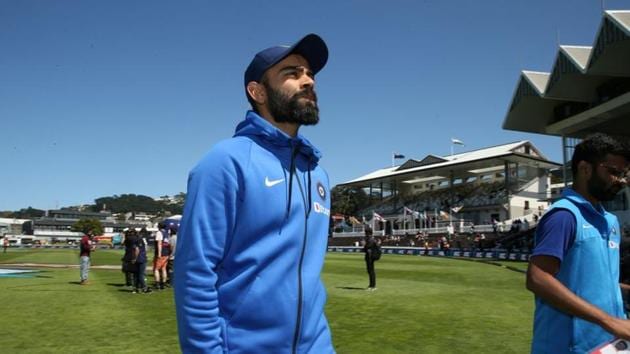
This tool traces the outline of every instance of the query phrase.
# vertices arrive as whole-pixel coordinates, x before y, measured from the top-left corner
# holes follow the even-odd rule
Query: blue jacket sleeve
[[[224,327],[223,321],[219,316],[219,300],[216,286],[217,280],[217,267],[223,258],[224,250],[234,227],[239,188],[239,175],[236,160],[224,149],[216,146],[189,174],[186,202],[180,226],[177,254],[174,267],[175,299],[180,345],[183,353],[221,353],[226,351]]]

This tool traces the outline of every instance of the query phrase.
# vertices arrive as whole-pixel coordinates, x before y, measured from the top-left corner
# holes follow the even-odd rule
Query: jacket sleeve
[[[236,161],[224,150],[214,148],[189,175],[186,201],[181,222],[174,268],[176,310],[180,345],[183,353],[222,353],[226,350],[223,320],[219,317],[219,302],[217,290],[217,267],[220,263],[234,227],[237,201],[239,192],[239,180]]]

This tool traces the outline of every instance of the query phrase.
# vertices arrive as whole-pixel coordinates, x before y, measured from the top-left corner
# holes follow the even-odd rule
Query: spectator
[[[169,239],[170,252],[169,259],[167,263],[167,283],[171,285],[173,284],[173,267],[175,256],[177,240],[177,229],[174,227],[170,227],[170,241]]]
[[[88,276],[90,265],[90,258],[91,252],[95,249],[92,243],[92,239],[94,235],[94,232],[91,228],[82,238],[80,242],[80,285],[89,285]]]
[[[525,230],[529,230],[529,222],[525,216],[523,223],[522,224],[522,230],[527,231]]]
[[[161,222],[158,225],[158,230],[155,235],[153,269],[155,285],[155,289],[162,290],[168,285],[166,283],[167,279],[167,272],[166,268],[170,253],[169,233],[166,228],[165,224]]]
[[[122,240],[125,250],[124,255],[122,259],[122,270],[125,275],[125,285],[128,287],[134,287],[134,282],[135,264],[132,262],[134,258],[134,251],[137,241],[137,232],[133,229],[128,229],[123,234],[124,239]]]
[[[366,231],[366,238],[364,247],[363,252],[364,250],[365,255],[364,259],[366,263],[366,266],[369,277],[369,287],[365,290],[372,291],[376,290],[376,277],[375,273],[374,262],[380,258],[380,248],[375,239],[370,231]]]
[[[147,244],[146,235],[148,234],[145,228],[145,232],[140,231],[140,236],[134,238],[135,242],[133,252],[132,264],[136,265],[135,266],[134,277],[134,287],[133,293],[151,293],[152,291],[146,284],[145,276],[146,274],[147,259],[146,250]]]

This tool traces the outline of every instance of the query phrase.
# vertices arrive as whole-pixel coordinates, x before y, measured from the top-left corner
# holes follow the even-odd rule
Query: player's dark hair
[[[585,161],[589,163],[594,164],[604,161],[607,154],[620,155],[627,157],[629,152],[626,146],[617,140],[603,133],[597,133],[589,136],[578,144],[575,148],[572,158],[571,167],[574,179],[575,179],[577,175],[578,165],[580,161]]]

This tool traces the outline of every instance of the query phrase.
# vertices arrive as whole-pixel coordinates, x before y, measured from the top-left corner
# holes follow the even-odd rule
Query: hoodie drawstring
[[[307,168],[308,174],[308,190],[307,195],[308,193],[308,198],[307,217],[311,214],[310,213],[312,206],[311,184],[311,159],[309,156],[309,160]]]
[[[295,173],[295,160],[297,153],[300,150],[295,146],[292,147],[289,174],[289,180],[288,201],[287,206],[285,214],[285,221],[289,216],[292,199],[292,190],[293,176]]]

